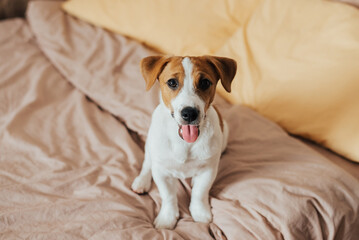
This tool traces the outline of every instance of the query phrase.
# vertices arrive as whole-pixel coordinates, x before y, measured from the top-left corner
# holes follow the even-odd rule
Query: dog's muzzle
[[[178,133],[181,138],[185,141],[189,143],[192,143],[196,141],[200,133],[198,122],[199,122],[199,111],[197,108],[191,107],[184,107],[180,112],[181,119],[181,123],[179,124]],[[175,119],[173,111],[171,112],[171,116]]]

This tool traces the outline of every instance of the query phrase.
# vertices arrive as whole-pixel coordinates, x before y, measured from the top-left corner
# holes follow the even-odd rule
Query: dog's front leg
[[[155,227],[158,229],[172,229],[175,227],[179,214],[177,199],[176,190],[177,190],[176,179],[172,177],[162,174],[160,170],[156,169],[152,169],[153,178],[158,188],[162,201],[161,209],[154,222]]]
[[[151,160],[148,148],[146,145],[145,157],[140,174],[136,177],[131,187],[133,191],[139,194],[142,194],[149,191],[151,187],[152,174],[151,173]]]
[[[200,174],[192,178],[193,187],[192,188],[191,202],[189,207],[193,220],[197,222],[201,222],[208,223],[212,221],[212,217],[211,208],[209,204],[209,191],[215,179],[217,172],[217,167],[209,168],[204,171]]]

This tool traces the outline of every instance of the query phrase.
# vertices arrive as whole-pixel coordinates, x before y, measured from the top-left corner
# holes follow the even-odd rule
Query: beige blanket
[[[155,184],[148,194],[139,196],[129,189],[134,178],[139,172],[143,158],[143,147],[152,111],[158,102],[158,89],[146,93],[144,81],[140,75],[138,65],[140,59],[152,53],[139,44],[121,36],[112,34],[68,16],[61,11],[58,3],[35,2],[30,5],[27,20],[8,20],[0,23],[0,239],[354,239],[359,239],[359,165],[348,162],[318,147],[310,147],[285,133],[280,127],[247,108],[229,105],[218,97],[216,101],[231,129],[228,148],[222,157],[218,176],[211,191],[211,204],[214,217],[212,224],[194,223],[189,213],[188,207],[191,194],[189,180],[182,180],[177,183],[180,211],[180,220],[174,230],[155,230],[152,223],[159,210],[161,200]]]

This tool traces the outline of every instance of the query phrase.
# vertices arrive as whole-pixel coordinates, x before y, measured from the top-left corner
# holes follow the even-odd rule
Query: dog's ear
[[[217,73],[221,81],[222,85],[227,92],[231,92],[231,84],[233,80],[236,73],[237,68],[237,64],[235,60],[228,58],[224,57],[210,56],[205,56],[212,65]]]
[[[146,82],[146,91],[148,91],[152,87],[167,63],[169,62],[169,58],[164,56],[148,56],[150,57],[143,58],[141,61],[141,72]]]

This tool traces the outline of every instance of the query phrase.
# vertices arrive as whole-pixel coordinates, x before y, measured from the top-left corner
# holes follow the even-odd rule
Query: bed
[[[214,103],[220,109],[230,128],[229,145],[221,159],[218,175],[210,193],[210,202],[213,214],[213,222],[209,224],[193,222],[188,209],[191,191],[189,179],[181,180],[177,182],[180,218],[174,230],[156,230],[153,226],[153,221],[159,210],[161,202],[157,187],[153,184],[149,194],[137,195],[130,190],[131,183],[140,170],[144,154],[143,148],[153,109],[158,103],[158,87],[145,93],[145,85],[139,70],[139,62],[142,58],[156,53],[138,42],[84,22],[63,12],[59,2],[36,1],[29,5],[26,19],[9,19],[0,21],[0,239],[353,239],[359,239],[359,165],[307,140],[289,134],[278,125],[245,106],[232,105],[217,95]]]

